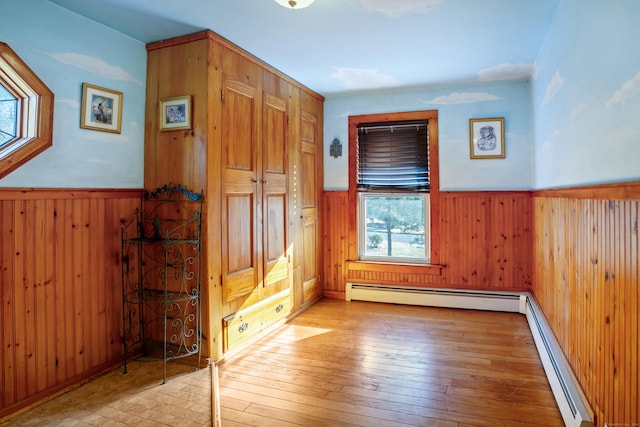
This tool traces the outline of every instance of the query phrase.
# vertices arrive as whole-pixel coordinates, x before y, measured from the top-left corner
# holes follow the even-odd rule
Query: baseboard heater
[[[524,314],[527,320],[550,385],[566,426],[571,427],[594,427],[593,416],[586,399],[555,337],[531,294],[527,293],[496,292],[392,286],[370,284],[346,283],[346,301],[356,300],[388,303],[468,309],[511,312]]]

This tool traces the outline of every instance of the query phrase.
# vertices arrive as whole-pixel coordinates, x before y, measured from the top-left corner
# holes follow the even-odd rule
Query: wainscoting
[[[440,211],[438,248],[440,269],[436,272],[433,267],[381,268],[374,264],[367,268],[365,263],[349,263],[349,254],[357,254],[355,228],[344,219],[349,217],[348,191],[340,192],[325,192],[323,226],[325,231],[324,250],[325,295],[343,298],[347,282],[362,283],[388,283],[418,286],[487,290],[526,291],[531,290],[532,216],[532,200],[529,192],[440,192]]]
[[[347,222],[349,205],[347,192],[326,192],[324,207],[324,253],[325,297],[343,298],[347,283],[380,283],[419,287],[532,292],[568,360],[591,406],[597,426],[640,423],[640,366],[638,362],[640,325],[640,258],[638,228],[640,208],[640,183],[617,184],[527,192],[440,192],[439,264],[443,267],[437,275],[432,268],[392,268],[387,271],[379,265],[368,266],[349,258],[349,254],[357,253],[355,228]]]
[[[594,411],[598,427],[606,423],[618,425],[640,423],[640,366],[638,362],[640,323],[640,290],[638,217],[640,212],[640,183],[534,192],[534,249],[533,292],[569,361]]]
[[[121,245],[121,225],[130,218],[133,211],[140,204],[140,192],[136,190],[52,190],[26,189],[22,190],[0,189],[0,230],[2,238],[0,249],[0,334],[2,349],[0,353],[0,418],[8,414],[120,363],[122,354],[121,273],[120,261]]]

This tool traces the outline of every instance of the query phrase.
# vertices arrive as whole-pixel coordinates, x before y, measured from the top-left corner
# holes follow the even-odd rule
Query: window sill
[[[431,264],[416,264],[400,263],[384,262],[362,261],[347,261],[347,271],[361,271],[376,272],[399,273],[411,274],[430,275],[442,275],[443,265]]]

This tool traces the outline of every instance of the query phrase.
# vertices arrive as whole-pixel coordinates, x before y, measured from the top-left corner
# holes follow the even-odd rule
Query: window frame
[[[357,186],[357,130],[359,126],[377,123],[408,121],[428,121],[429,157],[430,161],[429,222],[429,233],[430,243],[426,261],[389,258],[384,259],[376,258],[375,262],[391,264],[439,265],[440,225],[440,202],[438,152],[438,110],[422,110],[417,111],[384,113],[349,116],[348,120],[349,140],[349,185],[348,192],[349,214],[349,226],[351,235],[355,236],[354,242],[349,249],[349,260],[361,260],[360,251],[361,238],[360,234],[359,193]],[[409,194],[409,192],[403,192],[397,194]],[[368,257],[361,261],[369,261]]]
[[[0,150],[0,179],[48,148],[52,145],[54,94],[6,43],[0,42],[0,83],[18,99],[17,137],[2,146]]]

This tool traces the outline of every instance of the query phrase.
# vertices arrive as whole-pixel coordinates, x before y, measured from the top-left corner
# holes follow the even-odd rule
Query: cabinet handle
[[[276,313],[278,313],[283,310],[284,306],[283,308],[283,304],[279,304],[275,309]]]
[[[265,180],[264,179],[263,184],[267,185],[265,184],[268,184],[268,182],[269,181]]]
[[[248,328],[249,327],[248,323],[245,322],[241,324],[238,329],[239,333],[241,333],[245,332]]]

